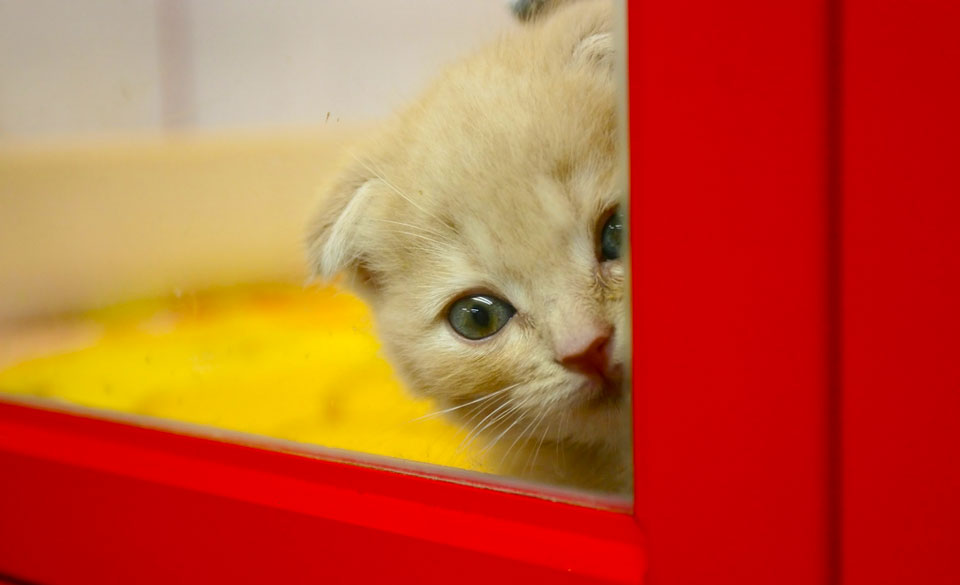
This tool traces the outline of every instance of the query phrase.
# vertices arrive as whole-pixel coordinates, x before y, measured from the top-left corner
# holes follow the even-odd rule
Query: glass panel
[[[179,421],[316,445],[618,494],[630,492],[629,346],[623,157],[617,101],[622,88],[614,13],[604,2],[517,2],[518,19],[499,2],[430,0],[249,3],[221,0],[72,3],[0,1],[0,392],[8,399],[40,399],[61,408],[80,406],[148,417],[154,426]]]

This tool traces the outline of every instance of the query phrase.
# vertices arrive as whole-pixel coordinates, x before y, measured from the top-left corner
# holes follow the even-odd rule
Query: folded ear
[[[347,284],[360,294],[372,293],[376,285],[374,276],[364,255],[364,225],[377,180],[369,178],[364,169],[351,168],[330,188],[324,191],[319,207],[312,217],[307,234],[307,256],[313,278],[329,281],[339,274],[346,276]]]

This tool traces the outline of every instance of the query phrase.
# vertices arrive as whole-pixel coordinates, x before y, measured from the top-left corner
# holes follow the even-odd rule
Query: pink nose
[[[603,330],[595,330],[589,334],[563,347],[559,353],[558,360],[561,364],[570,369],[589,376],[595,376],[606,379],[609,367],[610,357],[610,346],[611,332],[608,328]]]

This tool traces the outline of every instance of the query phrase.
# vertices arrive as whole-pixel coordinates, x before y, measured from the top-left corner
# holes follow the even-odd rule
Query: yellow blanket
[[[433,411],[431,403],[410,398],[396,382],[388,364],[380,357],[367,310],[357,299],[334,289],[307,289],[283,285],[262,285],[133,302],[91,312],[62,324],[64,331],[80,326],[93,332],[81,346],[0,367],[0,393],[52,397],[85,406],[165,418],[339,448],[478,470],[483,469],[478,453],[459,447],[465,433],[438,417],[419,419]]]

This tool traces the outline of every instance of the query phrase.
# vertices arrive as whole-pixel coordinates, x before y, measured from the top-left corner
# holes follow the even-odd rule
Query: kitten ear
[[[307,254],[313,278],[328,281],[340,274],[345,274],[351,287],[362,293],[375,289],[375,280],[365,261],[362,248],[363,220],[369,207],[375,182],[364,175],[357,173],[344,177],[324,194],[321,202],[310,223],[307,238]]]

